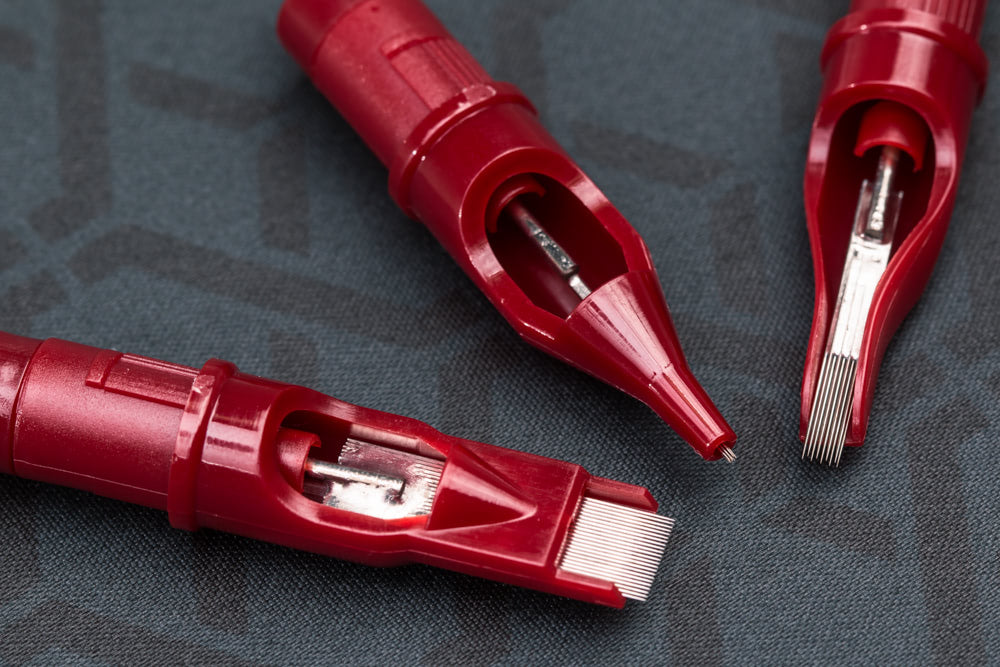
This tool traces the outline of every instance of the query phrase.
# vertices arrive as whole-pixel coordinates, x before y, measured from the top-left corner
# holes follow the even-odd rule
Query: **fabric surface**
[[[618,612],[421,566],[379,570],[216,533],[173,531],[162,514],[65,489],[0,477],[0,663],[481,664],[1000,663],[1000,538],[997,533],[1000,423],[1000,188],[1000,81],[995,73],[976,117],[950,234],[926,293],[887,351],[867,443],[835,470],[801,463],[798,436],[799,382],[812,311],[812,273],[800,191],[805,151],[820,84],[818,53],[827,28],[846,10],[847,0],[702,0],[610,3],[605,0],[428,0],[445,24],[497,78],[520,84],[539,108],[548,127],[645,237],[657,266],[690,364],[740,435],[738,465],[705,464],[645,406],[523,344],[423,227],[405,218],[387,195],[387,172],[286,55],[273,32],[279,1],[3,0],[0,5],[0,310],[3,330],[41,338],[53,336],[196,366],[213,356],[233,361],[244,371],[310,386],[344,400],[424,420],[444,432],[580,463],[592,473],[647,486],[678,524],[649,601]],[[1000,63],[1000,7],[991,7],[982,39],[988,55]]]

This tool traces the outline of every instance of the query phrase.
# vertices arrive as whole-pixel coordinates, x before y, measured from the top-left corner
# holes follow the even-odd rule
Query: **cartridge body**
[[[924,289],[941,248],[953,208],[973,111],[983,94],[988,64],[978,41],[986,6],[986,0],[853,0],[849,14],[831,28],[821,55],[824,82],[813,126],[804,181],[805,208],[815,276],[815,307],[801,393],[800,436],[806,440],[814,408],[828,403],[818,398],[824,356],[835,334],[832,323],[839,302],[843,303],[845,256],[852,241],[851,227],[863,181],[876,171],[880,146],[902,150],[906,165],[895,183],[902,194],[890,257],[870,296],[856,355],[856,375],[851,376],[847,423],[841,446],[860,446],[865,438],[878,370],[888,343]]]
[[[82,490],[166,511],[173,526],[188,530],[211,528],[365,564],[386,566],[415,561],[604,605],[622,607],[625,597],[645,598],[672,522],[655,514],[656,504],[646,489],[589,475],[581,466],[443,435],[423,423],[343,403],[311,390],[240,373],[232,364],[214,359],[197,369],[53,339],[42,342],[0,332],[0,472]],[[614,518],[641,524],[624,542],[612,535],[596,549],[574,534],[610,511],[607,530],[623,535]]]
[[[683,355],[648,251],[641,237],[542,126],[531,103],[514,85],[494,81],[419,0],[286,0],[278,20],[278,33],[289,52],[389,169],[389,192],[403,210],[426,225],[524,340],[646,402],[704,457],[715,460],[736,437],[692,374]],[[513,209],[530,212],[531,220],[510,213]]]

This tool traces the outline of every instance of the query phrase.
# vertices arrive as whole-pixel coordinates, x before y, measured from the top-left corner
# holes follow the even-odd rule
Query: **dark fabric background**
[[[593,473],[648,486],[679,524],[648,603],[610,610],[423,567],[372,569],[215,533],[192,534],[171,530],[161,514],[73,491],[0,478],[0,663],[402,663],[451,664],[605,663],[750,664],[799,663],[1000,663],[1000,538],[997,533],[1000,465],[1000,271],[1000,81],[996,75],[977,114],[952,228],[928,291],[887,352],[866,447],[848,452],[839,471],[801,464],[797,437],[799,386],[812,305],[811,263],[802,213],[801,172],[819,85],[818,53],[827,28],[846,10],[847,0],[701,0],[611,3],[606,0],[429,0],[444,22],[497,77],[519,83],[535,101],[547,125],[648,240],[692,367],[741,435],[738,466],[703,463],[643,405],[525,346],[424,229],[401,214],[387,196],[387,173],[283,52],[272,29],[280,1],[0,0],[0,320],[7,331],[39,337],[55,336],[196,366],[216,355],[248,371],[310,386],[352,402],[418,418],[450,433],[577,462]],[[982,38],[988,55],[1000,59],[1000,7],[993,6]]]

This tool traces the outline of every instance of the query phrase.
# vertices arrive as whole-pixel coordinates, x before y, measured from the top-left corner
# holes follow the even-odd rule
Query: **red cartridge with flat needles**
[[[424,223],[523,338],[543,350],[646,402],[704,458],[733,460],[734,433],[694,377],[685,361],[648,250],[638,234],[542,126],[532,105],[515,86],[494,81],[419,0],[285,0],[277,24],[281,40],[319,88],[389,168],[389,191],[403,211]]]
[[[845,446],[860,446],[865,438],[878,370],[890,339],[924,289],[944,240],[954,203],[973,110],[982,96],[987,76],[987,60],[978,43],[987,0],[853,0],[849,14],[832,27],[821,55],[824,84],[813,128],[804,183],[806,215],[815,273],[815,309],[802,390],[800,435],[804,442],[803,457],[838,465]]]
[[[200,370],[54,339],[41,341],[0,332],[0,473],[71,487],[166,511],[173,526],[184,529],[211,528],[344,559],[382,566],[419,562],[598,604],[621,607],[626,599],[646,599],[674,521],[655,513],[656,504],[646,489],[590,475],[578,465],[443,435],[421,422],[350,405],[308,389],[240,373],[231,363],[211,359]]]

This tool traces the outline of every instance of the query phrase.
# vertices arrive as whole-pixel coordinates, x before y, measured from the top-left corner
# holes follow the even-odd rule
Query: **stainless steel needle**
[[[862,185],[835,309],[809,419],[802,457],[832,465],[839,465],[845,444],[852,408],[857,370],[866,322],[877,286],[888,265],[902,196],[895,184],[901,152],[893,146],[882,147],[874,183],[866,180]]]

